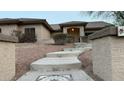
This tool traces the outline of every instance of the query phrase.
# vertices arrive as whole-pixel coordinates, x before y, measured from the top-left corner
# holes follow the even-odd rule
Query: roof
[[[51,31],[53,30],[46,20],[44,19],[28,18],[20,18],[16,19],[10,18],[2,18],[4,19],[0,19],[0,24],[16,24],[21,25],[25,24],[23,25],[28,24],[42,24],[48,29]]]
[[[14,24],[18,22],[18,19],[7,18],[3,18],[1,19],[0,20],[0,24]]]
[[[63,30],[61,29],[59,24],[52,24],[51,26],[53,30],[59,31],[57,30]]]
[[[97,21],[95,22],[88,22],[88,23],[85,28],[86,29],[92,29],[103,28],[108,26],[112,26],[112,24],[102,21]]]
[[[75,26],[83,26],[81,25],[85,26],[87,23],[88,22],[80,21],[72,21],[68,22],[62,23],[59,24],[61,28],[62,27]]]
[[[16,24],[20,25],[33,24],[42,24],[48,29],[50,30],[48,31],[62,31],[61,27],[62,29],[62,27],[75,26],[85,26],[85,29],[88,30],[98,29],[103,28],[109,26],[113,25],[112,24],[101,21],[91,22],[77,21],[63,22],[65,23],[55,24],[49,25],[47,21],[45,20],[47,19],[43,19],[31,18],[16,18],[18,19],[10,18],[2,18],[4,19],[0,19],[0,25],[5,24]]]
[[[112,24],[102,21],[91,22],[77,21],[69,21],[71,22],[67,22],[58,24],[52,24],[51,26],[53,30],[61,30],[62,27],[77,26],[85,26],[85,29],[88,30],[94,30],[92,29],[96,30],[95,29],[101,30],[99,29],[110,26],[114,26]]]
[[[87,37],[92,40],[96,39],[107,36],[117,36],[117,27],[111,26],[112,27],[107,27],[92,34]]]

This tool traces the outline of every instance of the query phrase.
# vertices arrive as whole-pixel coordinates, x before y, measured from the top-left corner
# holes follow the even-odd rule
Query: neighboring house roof
[[[84,27],[87,23],[88,22],[78,21],[72,21],[68,22],[62,23],[59,24],[61,28],[62,27],[75,26],[82,26],[83,25]]]
[[[51,31],[53,30],[46,20],[47,19],[43,19],[29,18],[20,18],[16,19],[8,18],[2,18],[4,19],[0,19],[0,23],[1,25],[4,24],[16,24],[20,25],[25,24],[42,24],[48,29]]]
[[[94,22],[88,22],[88,23],[85,27],[85,29],[98,29],[110,26],[112,26],[112,24],[102,21],[98,21]]]

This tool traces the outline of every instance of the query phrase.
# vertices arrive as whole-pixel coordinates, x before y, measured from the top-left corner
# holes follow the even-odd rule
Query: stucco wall
[[[105,80],[112,80],[112,65],[111,61],[112,63],[111,59],[111,55],[112,57],[111,52],[111,42],[110,44],[111,40],[111,37],[105,37],[97,39],[96,39],[92,41],[92,45],[93,49],[92,54],[93,66],[93,70],[94,74],[98,75],[99,77]]]
[[[31,27],[35,28],[36,38],[37,36],[37,41],[40,42],[43,40],[47,40],[50,39],[50,31],[47,29],[41,24],[37,25],[23,25],[19,26],[19,30],[21,30],[24,34],[25,28],[33,28]]]
[[[112,80],[124,80],[124,37],[111,37],[111,43],[110,41],[111,45],[112,59],[112,74],[113,72],[112,76]]]
[[[12,25],[12,24],[8,25],[0,25],[1,31],[3,34],[7,35],[11,35],[13,31],[14,30],[18,30],[18,26],[15,24]]]
[[[92,41],[93,47],[93,55],[92,53],[93,61],[93,72],[103,79],[106,80],[124,80],[124,37],[108,36],[107,37],[99,38]]]
[[[15,75],[15,44],[14,43],[0,42],[0,80],[11,80]]]

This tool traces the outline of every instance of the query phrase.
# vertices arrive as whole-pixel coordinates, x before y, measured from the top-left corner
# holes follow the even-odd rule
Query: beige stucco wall
[[[112,80],[112,70],[111,55],[111,46],[110,41],[111,43],[111,38],[109,37],[105,37],[97,39],[96,39],[92,41],[92,46],[93,50],[92,54],[93,66],[93,70],[94,74],[98,75],[99,77],[105,80]]]
[[[7,35],[11,35],[13,31],[14,30],[18,30],[18,26],[15,24],[11,24],[9,25],[0,25],[1,30],[3,34]]]
[[[111,45],[112,59],[111,58],[112,62],[112,74],[113,72],[112,76],[112,80],[124,80],[124,37],[111,37],[111,43],[110,41]]]
[[[0,80],[5,80],[3,81],[7,80],[11,80],[15,75],[15,44],[14,43],[0,42]]]
[[[21,30],[24,34],[25,28],[29,28],[34,27],[35,29],[36,36],[37,38],[38,43],[39,42],[43,40],[47,40],[50,39],[50,31],[47,29],[41,24],[37,25],[23,25],[19,26],[19,30]]]
[[[93,51],[92,57],[93,59],[93,72],[100,77],[105,80],[124,80],[124,37],[109,36],[107,37],[99,38],[92,41]]]

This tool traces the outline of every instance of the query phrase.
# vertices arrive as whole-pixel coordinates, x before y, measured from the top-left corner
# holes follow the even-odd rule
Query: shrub
[[[62,33],[55,33],[54,35],[53,33],[53,38],[55,42],[55,44],[59,45],[63,45],[66,44],[67,39],[67,35]]]
[[[67,43],[74,43],[74,37],[70,35],[67,35]]]

